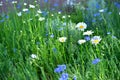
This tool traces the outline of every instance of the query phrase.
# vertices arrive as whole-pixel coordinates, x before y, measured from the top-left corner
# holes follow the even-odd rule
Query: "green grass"
[[[5,19],[5,21],[0,23],[0,80],[57,80],[60,78],[61,74],[57,73],[54,72],[54,69],[58,66],[56,65],[64,64],[66,65],[66,69],[67,70],[63,71],[69,74],[69,80],[73,80],[74,74],[77,78],[77,80],[119,80],[120,78],[120,40],[119,41],[120,35],[120,29],[119,31],[120,26],[119,23],[120,19],[120,15],[118,14],[118,10],[111,4],[110,8],[109,10],[113,12],[109,16],[107,12],[101,13],[101,17],[97,17],[97,18],[94,17],[86,11],[77,9],[78,11],[74,12],[71,16],[70,19],[67,14],[63,13],[62,14],[58,14],[58,12],[49,12],[47,16],[45,16],[45,20],[41,21],[38,21],[39,17],[44,17],[41,13],[39,16],[35,16],[37,9],[30,9],[30,13],[22,12],[22,16],[17,16],[17,12],[20,12],[17,10],[14,12],[9,12],[6,14],[10,17],[7,19]],[[90,30],[94,31],[93,35],[90,37],[97,36],[101,36],[102,40],[101,41],[98,45],[94,45],[89,41],[83,44],[79,45],[77,41],[80,39],[84,39],[83,32],[76,29],[75,30],[76,22],[77,24],[79,19],[79,22],[83,21],[84,22],[89,21],[89,23],[87,23],[88,28],[84,31]],[[63,36],[67,37],[67,41],[63,43],[59,42],[58,38]],[[92,64],[92,60],[96,59],[94,58],[100,58],[100,62],[97,64]],[[38,56],[35,59],[31,58],[31,54],[35,54]],[[96,22],[91,22],[93,18],[97,19]],[[53,35],[54,33],[54,38],[50,37],[52,33]],[[66,19],[62,18],[62,16],[66,16]],[[107,34],[107,32],[111,32],[111,34]],[[99,18],[102,18],[102,21],[99,20]],[[113,36],[115,36],[118,38],[113,38]],[[50,16],[53,14],[55,16]],[[1,17],[0,17],[1,20],[3,18]]]

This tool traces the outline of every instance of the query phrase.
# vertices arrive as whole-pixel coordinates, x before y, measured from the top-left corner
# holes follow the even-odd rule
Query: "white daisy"
[[[100,36],[94,36],[91,40],[92,44],[93,44],[97,45],[101,40]]]
[[[80,22],[75,26],[78,30],[85,31],[83,30],[87,28],[87,24],[83,22]]]
[[[86,42],[86,40],[82,39],[80,40],[78,40],[78,44],[82,44]]]
[[[23,14],[20,12],[16,14],[19,16],[21,16]]]
[[[36,57],[37,59],[37,55],[35,54],[31,54],[31,58],[35,59]]]
[[[16,1],[12,1],[12,4],[16,4],[18,2]]]
[[[28,3],[24,3],[25,7],[27,4]]]
[[[102,9],[98,11],[102,13],[103,11],[104,13],[104,9]]]
[[[24,8],[23,11],[24,12],[28,11],[28,9],[26,8]]]
[[[41,17],[37,20],[42,21],[46,19],[43,17]]]
[[[2,0],[0,3],[0,6],[4,5],[3,4]]]
[[[35,6],[30,4],[29,7],[31,8],[35,8]]]
[[[92,35],[94,32],[90,30],[85,32],[84,31],[83,35]]]
[[[39,13],[41,14],[42,12],[40,9],[36,12]]]
[[[65,37],[60,37],[59,40],[61,42],[66,42],[67,38]]]

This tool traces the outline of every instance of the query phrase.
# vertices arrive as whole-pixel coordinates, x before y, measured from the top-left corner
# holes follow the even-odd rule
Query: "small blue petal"
[[[92,64],[96,64],[100,62],[100,60],[101,59],[97,58],[93,60],[92,63]]]

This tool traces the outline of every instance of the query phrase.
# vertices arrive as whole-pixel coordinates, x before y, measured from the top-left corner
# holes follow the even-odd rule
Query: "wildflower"
[[[117,39],[117,37],[113,35],[112,37],[113,39]]]
[[[97,58],[93,60],[92,63],[92,64],[96,64],[100,62],[100,60],[101,59]]]
[[[46,20],[45,19],[44,17],[40,17],[39,20],[40,21]]]
[[[39,13],[41,14],[42,12],[40,9],[36,12]]]
[[[68,73],[62,73],[61,78],[60,76],[59,80],[68,80]]]
[[[51,34],[50,37],[53,38],[54,36],[54,34]]]
[[[51,16],[54,16],[52,13]]]
[[[0,19],[0,23],[4,22],[5,20],[3,18],[1,21]]]
[[[31,8],[35,8],[35,6],[30,4],[29,7]]]
[[[63,19],[67,18],[65,17],[67,16],[62,16]]]
[[[112,14],[112,12],[108,12],[108,14]]]
[[[111,32],[107,32],[108,35],[112,33]]]
[[[53,6],[56,7],[60,4],[55,3]]]
[[[23,14],[20,12],[16,14],[19,16],[21,16]]]
[[[28,3],[24,3],[25,7],[27,4]]]
[[[57,52],[57,49],[55,48],[51,49],[54,51],[52,52]]]
[[[95,17],[100,16],[100,13],[96,13],[92,15]]]
[[[64,37],[60,37],[59,40],[61,42],[66,42],[66,39],[68,38]]]
[[[12,4],[16,4],[18,2],[16,1],[12,1]]]
[[[120,11],[119,14],[120,16]]]
[[[80,39],[82,40],[78,40],[78,44],[82,44],[86,42],[86,40]]]
[[[102,13],[103,11],[104,13],[104,9],[102,9],[98,11]]]
[[[62,31],[63,29],[63,27],[62,27],[58,29],[58,31]]]
[[[120,8],[120,3],[116,2],[114,2],[114,5],[118,8]]]
[[[86,36],[83,38],[87,41],[91,40],[90,39],[90,36]]]
[[[39,16],[38,12],[35,16]]]
[[[85,32],[84,31],[83,35],[92,35],[94,32],[90,30]]]
[[[77,77],[75,76],[74,75],[73,80],[77,80]]]
[[[58,13],[59,14],[61,14],[60,10]]]
[[[35,59],[36,57],[37,59],[37,55],[35,54],[31,54],[31,58]]]
[[[47,1],[49,0],[44,0],[45,3],[49,2]]]
[[[0,2],[0,6],[4,5],[3,4],[3,2]]]
[[[28,11],[28,9],[26,8],[24,8],[23,11],[24,12]]]
[[[54,72],[58,73],[62,72],[66,69],[66,65],[64,64],[62,65],[58,65],[58,67],[54,69]]]
[[[72,16],[68,15],[69,18]]]
[[[82,22],[81,22],[77,24],[76,27],[78,30],[85,31],[83,30],[87,28],[87,27],[86,23]]]
[[[97,45],[101,40],[100,36],[94,36],[91,40],[92,44],[93,44]]]

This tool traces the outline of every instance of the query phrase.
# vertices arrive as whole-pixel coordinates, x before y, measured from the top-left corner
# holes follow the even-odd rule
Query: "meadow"
[[[120,11],[120,2],[116,0],[117,1],[97,0],[90,0],[83,4],[79,3],[72,5],[68,5],[61,9],[57,8],[57,4],[54,5],[55,8],[50,9],[50,8],[47,4],[48,0],[44,0],[46,5],[45,9],[40,9],[40,6],[36,0],[34,3],[28,4],[23,1],[18,3],[17,1],[11,1],[11,5],[13,5],[12,9],[8,7],[8,12],[0,12],[0,80],[120,80]],[[0,8],[5,3],[0,2]],[[22,5],[18,7],[17,4]]]

